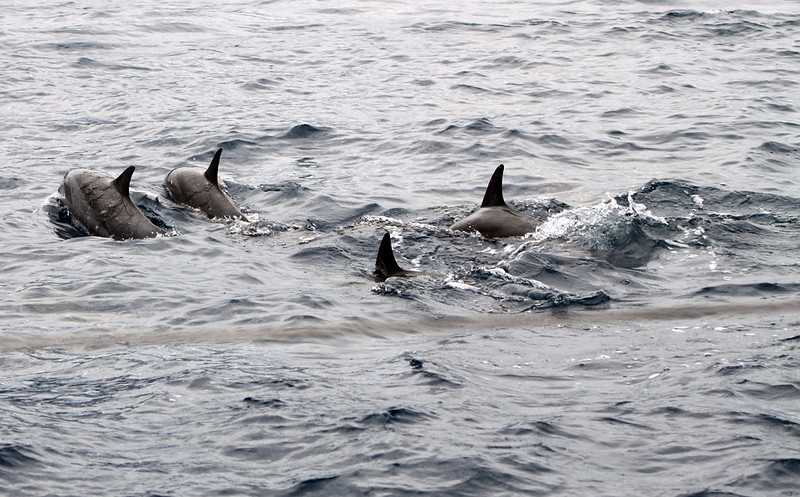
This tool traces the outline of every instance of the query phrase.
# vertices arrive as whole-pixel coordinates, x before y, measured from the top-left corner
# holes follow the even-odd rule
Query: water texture
[[[800,496],[800,99],[800,8],[793,2],[459,2],[141,2],[115,5],[91,1],[4,4],[0,37],[0,150],[4,159],[0,180],[0,496],[448,495]],[[134,164],[133,199],[169,236],[122,242],[88,236],[63,203],[58,189],[67,170],[85,167],[113,176]],[[249,221],[213,221],[168,199],[162,181],[175,166],[205,166],[222,147],[221,176]],[[505,163],[505,198],[537,226],[525,237],[493,240],[447,228],[476,209],[494,167]],[[419,278],[375,281],[372,274],[378,242],[389,231],[401,266],[423,272]]]

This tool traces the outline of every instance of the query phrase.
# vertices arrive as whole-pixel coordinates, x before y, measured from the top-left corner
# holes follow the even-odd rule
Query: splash
[[[609,199],[594,206],[574,208],[554,214],[537,227],[535,231],[526,235],[527,241],[510,253],[509,260],[523,253],[531,246],[554,240],[566,240],[589,250],[604,251],[612,249],[619,245],[619,241],[629,237],[631,229],[637,224],[669,226],[667,220],[652,213],[645,204],[636,203],[633,198],[633,192],[628,192],[627,197],[628,205],[622,205],[614,198],[609,195]]]
[[[266,236],[270,236],[277,232],[282,232],[301,229],[301,227],[296,225],[286,225],[281,223],[265,220],[261,220],[258,213],[247,213],[247,219],[237,219],[225,220],[229,222],[228,229],[228,233],[234,235],[240,235],[253,237]]]

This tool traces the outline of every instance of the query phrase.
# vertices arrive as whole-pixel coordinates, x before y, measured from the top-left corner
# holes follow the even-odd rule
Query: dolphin
[[[480,208],[465,218],[457,222],[450,227],[451,230],[468,231],[479,231],[484,237],[493,238],[519,236],[535,230],[532,223],[521,214],[507,205],[503,199],[502,184],[504,165],[500,164],[496,169],[492,176],[488,185]]]
[[[209,166],[204,172],[202,168],[190,167],[183,167],[174,169],[168,173],[165,182],[165,186],[172,199],[176,202],[185,204],[200,210],[210,218],[235,218],[246,219],[242,213],[219,184],[218,169],[222,151],[220,147],[216,152]]]
[[[377,281],[381,282],[391,277],[413,277],[423,274],[417,271],[401,269],[396,261],[392,247],[389,233],[386,231],[380,243],[376,259],[374,275]]]
[[[153,224],[139,209],[130,198],[129,193],[130,182],[135,166],[129,166],[116,179],[85,169],[71,170],[65,174],[62,189],[66,204],[72,216],[77,220],[93,235],[118,239],[140,239],[166,233],[165,230]]]

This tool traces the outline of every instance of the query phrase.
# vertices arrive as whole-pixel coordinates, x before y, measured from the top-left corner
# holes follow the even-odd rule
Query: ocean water
[[[800,495],[800,7],[796,2],[618,2],[595,0],[527,2],[251,1],[143,1],[130,5],[89,0],[69,2],[5,2],[0,30],[0,152],[0,496],[397,496],[509,496],[514,495],[715,497]],[[58,188],[66,171],[85,167],[113,176],[134,164],[133,198],[170,236],[126,242],[87,236],[62,202]],[[173,167],[204,165],[222,147],[221,176],[249,221],[219,222],[169,201],[162,182]],[[505,163],[505,198],[537,225],[527,236],[495,240],[447,229],[478,206],[491,173]],[[424,272],[423,277],[377,282],[372,275],[378,242],[389,231],[401,266]]]

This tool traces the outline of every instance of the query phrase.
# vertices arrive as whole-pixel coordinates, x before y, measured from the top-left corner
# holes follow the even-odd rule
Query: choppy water
[[[138,2],[138,6],[85,2],[4,5],[0,31],[2,168],[0,178],[0,494],[12,496],[133,495],[586,495],[731,496],[800,495],[800,8],[795,2],[501,2],[223,2]],[[125,243],[81,235],[58,200],[63,173],[82,166],[114,175],[136,164],[132,187],[138,204],[176,235]],[[166,200],[161,182],[172,167],[207,164],[217,146],[224,149],[221,170],[231,194],[252,222],[216,223]],[[494,241],[446,229],[477,206],[492,170],[506,164],[506,199],[538,223],[531,236]],[[376,283],[371,276],[378,240],[390,230],[402,266],[426,271],[425,277]]]

